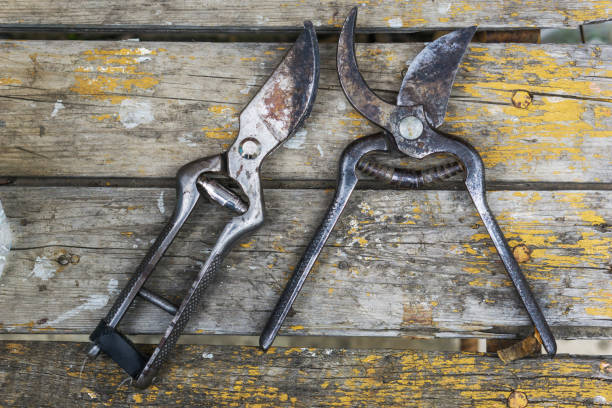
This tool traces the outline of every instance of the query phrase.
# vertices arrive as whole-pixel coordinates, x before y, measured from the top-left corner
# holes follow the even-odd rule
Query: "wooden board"
[[[367,190],[355,192],[283,328],[284,334],[299,335],[458,337],[512,337],[526,334],[530,323],[466,192]],[[173,189],[98,188],[29,188],[0,186],[0,198],[13,232],[13,245],[0,281],[1,331],[7,333],[88,333],[94,328],[158,234],[174,206]],[[489,192],[490,204],[523,269],[558,338],[612,338],[612,282],[610,278],[612,231],[612,191],[504,192]],[[207,292],[201,310],[188,324],[187,333],[258,335],[332,196],[332,190],[266,190],[267,225],[237,245],[227,258],[214,285]],[[179,303],[196,271],[231,215],[215,205],[202,202],[166,255],[148,287]],[[170,319],[167,314],[142,303],[124,319],[126,333],[160,333]]]
[[[428,0],[394,1],[390,0],[364,1],[339,0],[335,1],[266,1],[212,0],[204,3],[190,0],[168,2],[139,0],[127,3],[116,0],[80,2],[76,3],[65,0],[57,1],[14,0],[1,2],[0,23],[10,26],[36,25],[101,26],[116,30],[128,26],[133,30],[147,26],[157,26],[161,30],[200,29],[247,30],[294,29],[301,26],[303,20],[312,20],[317,28],[329,30],[340,26],[352,6],[360,6],[359,27],[364,30],[407,31],[468,26],[476,24],[484,28],[521,28],[574,27],[587,22],[609,19],[612,7],[608,0],[586,0],[578,2],[567,0],[552,1],[502,0],[490,0],[485,3],[478,0]]]
[[[173,177],[177,169],[187,161],[227,149],[237,133],[239,113],[285,54],[288,44],[83,42],[0,41],[0,176]],[[610,107],[612,95],[612,46],[475,44],[470,47],[456,79],[444,130],[468,139],[483,156],[489,181],[518,182],[612,182],[609,158],[612,154],[612,121]],[[321,83],[313,113],[304,127],[263,165],[263,177],[269,180],[335,180],[338,156],[348,142],[377,130],[351,108],[340,89],[335,68],[335,44],[321,44]],[[402,68],[423,48],[421,44],[375,44],[358,46],[358,60],[368,83],[382,96],[392,100],[400,85]]]
[[[146,390],[139,390],[129,385],[129,377],[107,357],[87,362],[85,358],[87,347],[84,343],[0,342],[0,385],[3,391],[3,402],[10,406],[125,406],[144,405],[149,406],[296,407],[330,406],[339,407],[372,406],[439,407],[442,400],[445,406],[462,407],[525,407],[511,404],[507,400],[528,401],[528,407],[574,407],[607,405],[612,399],[612,360],[608,358],[559,356],[552,361],[544,357],[521,360],[505,365],[495,356],[472,353],[419,352],[415,351],[273,348],[265,354],[253,347],[178,346],[170,362],[161,372],[154,385]]]

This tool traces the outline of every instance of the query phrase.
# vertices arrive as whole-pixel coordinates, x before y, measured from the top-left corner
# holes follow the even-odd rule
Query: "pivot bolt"
[[[243,158],[248,159],[252,159],[256,158],[259,154],[261,149],[260,144],[256,139],[252,138],[247,138],[242,141],[239,147],[239,153]]]
[[[414,140],[420,137],[423,132],[423,124],[419,118],[413,116],[409,116],[404,118],[400,121],[399,128],[400,135],[405,139],[410,140]]]

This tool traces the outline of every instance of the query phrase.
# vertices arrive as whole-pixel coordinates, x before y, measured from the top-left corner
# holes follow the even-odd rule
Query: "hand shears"
[[[455,174],[463,169],[465,173],[465,184],[473,202],[524,305],[537,331],[548,354],[552,356],[556,353],[555,339],[502,232],[488,206],[485,195],[484,165],[477,151],[465,141],[436,130],[443,123],[451,90],[459,65],[476,28],[472,27],[456,31],[439,38],[425,47],[413,60],[404,77],[395,105],[383,101],[368,87],[359,71],[356,60],[353,37],[358,8],[353,8],[343,26],[338,45],[337,56],[337,68],[341,85],[346,96],[355,109],[372,122],[382,128],[385,132],[360,138],[346,147],[340,160],[338,185],[332,204],[295,270],[265,327],[260,339],[260,345],[264,350],[270,347],[310,271],[342,212],[358,180],[357,169],[392,182],[411,187]],[[446,153],[455,157],[461,163],[454,163],[420,172],[411,172],[361,160],[363,156],[372,152],[383,152],[403,155],[419,159],[435,154]]]
[[[319,74],[319,55],[316,35],[311,22],[305,22],[303,31],[283,60],[257,94],[240,114],[240,128],[238,136],[229,150],[221,154],[196,160],[182,167],[177,174],[177,205],[170,220],[150,249],[133,276],[121,292],[112,307],[90,336],[93,345],[89,352],[89,356],[96,356],[101,351],[105,352],[136,380],[135,385],[143,388],[149,385],[162,364],[166,360],[191,316],[196,310],[205,289],[210,283],[224,256],[236,241],[262,224],[264,219],[264,206],[259,174],[260,166],[264,158],[295,133],[309,115],[315,100]],[[142,287],[194,208],[201,194],[205,194],[212,200],[238,213],[224,228],[180,306],[176,307],[165,299]],[[151,355],[147,359],[137,350],[131,341],[115,329],[137,295],[149,301],[170,313],[173,317],[161,340]],[[246,201],[240,195],[209,178],[209,174],[223,174],[238,184]]]

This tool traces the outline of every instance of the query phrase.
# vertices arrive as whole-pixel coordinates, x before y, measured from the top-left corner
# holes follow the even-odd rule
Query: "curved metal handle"
[[[200,196],[196,183],[198,177],[202,172],[220,171],[222,167],[222,156],[218,155],[193,161],[182,167],[177,174],[177,204],[169,221],[148,251],[134,274],[119,295],[104,319],[109,327],[116,327],[141,288],[144,284],[165,252],[171,244],[184,223],[194,208]]]
[[[490,209],[486,200],[484,172],[484,166],[480,156],[473,147],[466,142],[447,136],[437,135],[444,139],[443,151],[454,155],[463,162],[466,172],[465,184],[473,202],[494,244],[507,272],[511,279],[526,309],[528,314],[540,336],[547,353],[553,357],[556,353],[556,342],[548,324],[511,250],[497,222]]]
[[[340,171],[338,183],[334,198],[322,222],[314,235],[272,313],[260,337],[259,343],[262,349],[266,350],[271,346],[291,307],[298,295],[308,275],[339,218],[343,211],[358,180],[356,169],[357,164],[364,155],[374,151],[388,151],[388,142],[383,134],[379,133],[359,139],[351,144],[344,150],[340,162]]]
[[[259,227],[263,222],[263,203],[260,194],[261,190],[258,176],[253,175],[250,181],[251,190],[250,205],[247,211],[240,216],[234,217],[224,228],[210,254],[206,262],[201,269],[159,343],[147,362],[135,383],[137,387],[144,388],[150,384],[158,370],[170,354],[192,315],[197,310],[205,289],[208,287],[218,270],[224,256],[230,250],[234,243],[247,233]]]
[[[221,171],[223,164],[223,156],[218,155],[192,161],[177,171],[177,204],[170,219],[145,256],[131,278],[123,288],[105,317],[101,321],[98,327],[104,327],[107,332],[113,330],[119,324],[125,313],[136,297],[162,257],[173,241],[184,223],[194,208],[200,196],[196,183],[198,176],[204,172]],[[98,355],[100,351],[99,340],[100,331],[94,331],[90,337],[94,343],[88,352],[89,356],[94,357]]]

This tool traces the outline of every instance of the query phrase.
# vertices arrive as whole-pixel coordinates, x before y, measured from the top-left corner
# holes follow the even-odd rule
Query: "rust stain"
[[[526,91],[520,91],[520,90],[514,92],[511,99],[513,104],[516,108],[527,109],[529,105],[530,105],[532,101],[532,97],[530,93]]]
[[[416,324],[421,325],[431,325],[433,322],[433,318],[432,309],[423,305],[419,304],[407,304],[403,304],[403,309],[402,322],[401,327],[411,327]]]
[[[507,400],[507,404],[509,408],[524,408],[528,405],[528,401],[527,397],[524,392],[518,391],[513,391],[509,396]]]
[[[521,244],[516,246],[513,250],[513,254],[517,262],[521,263],[528,262],[530,259],[530,254],[531,252],[527,246],[523,244]]]

